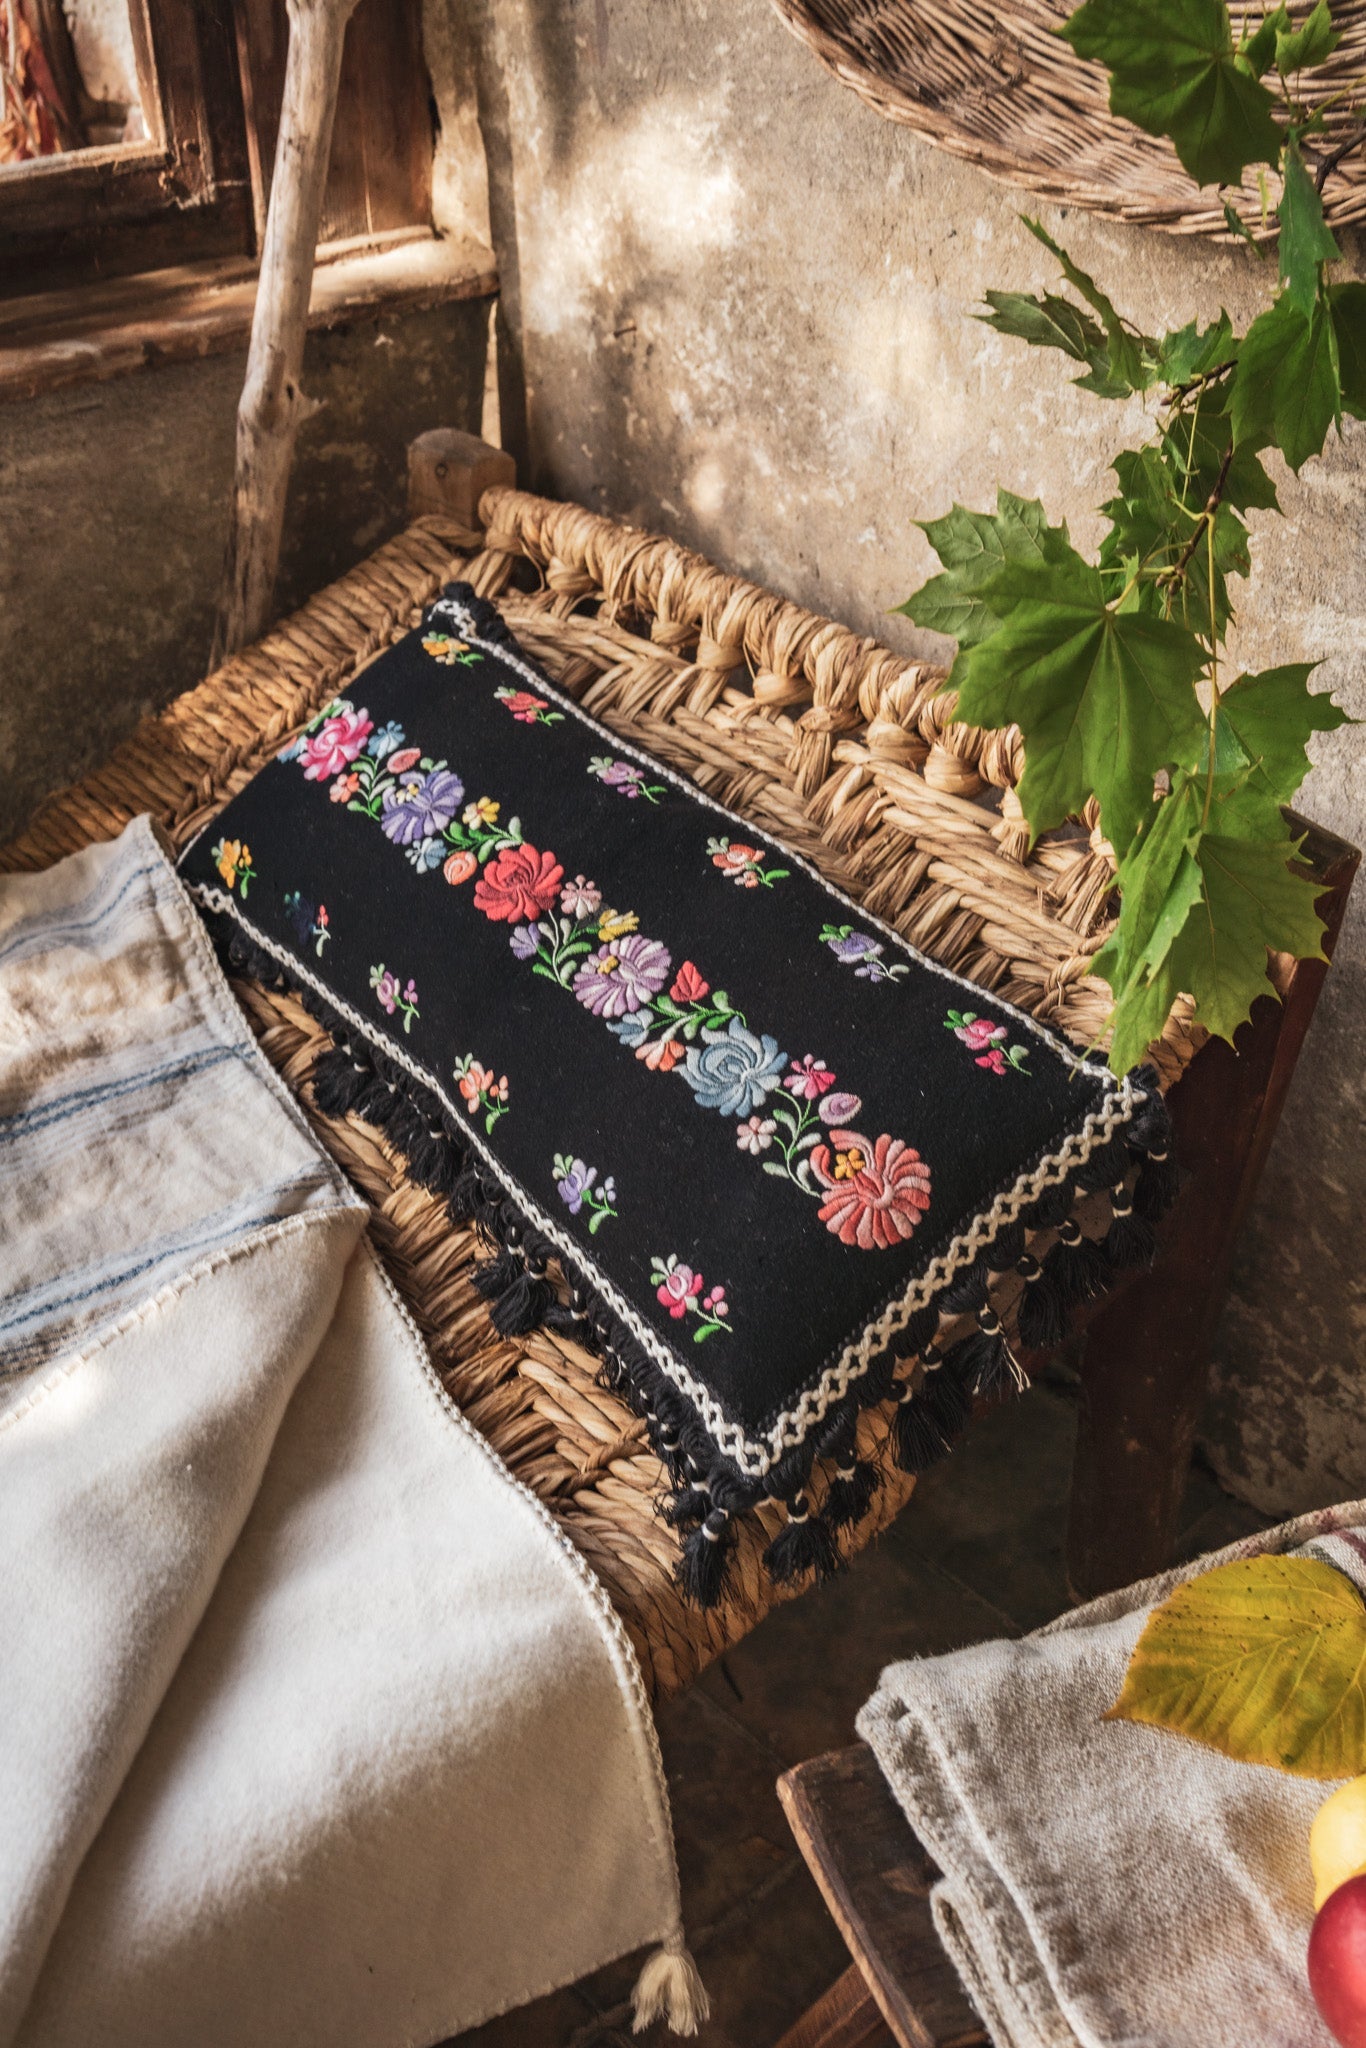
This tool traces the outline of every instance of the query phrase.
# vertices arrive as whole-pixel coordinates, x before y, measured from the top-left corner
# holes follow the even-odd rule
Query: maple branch
[[[1231,440],[1225,451],[1217,478],[1202,511],[1197,517],[1193,532],[1177,561],[1159,580],[1175,584],[1181,581],[1207,527],[1212,531],[1214,517],[1221,503],[1234,451],[1234,445]]]

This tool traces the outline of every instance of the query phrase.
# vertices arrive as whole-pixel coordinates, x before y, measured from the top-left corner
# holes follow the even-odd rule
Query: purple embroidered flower
[[[406,846],[432,835],[440,835],[456,814],[464,797],[464,786],[459,777],[444,767],[403,775],[395,788],[388,790],[383,799],[382,830],[395,844]]]
[[[826,941],[832,951],[841,962],[850,963],[878,957],[884,950],[882,944],[867,934],[842,928],[841,935],[828,937]]]
[[[561,890],[560,899],[561,908],[565,915],[578,920],[585,920],[591,917],[602,907],[602,895],[597,886],[582,875],[577,875],[571,883],[566,883]]]
[[[580,1212],[586,1195],[596,1176],[596,1169],[587,1166],[582,1159],[575,1158],[568,1162],[566,1170],[556,1183],[558,1193],[573,1216]]]
[[[539,948],[541,931],[540,925],[520,924],[515,927],[510,935],[510,945],[514,955],[520,962],[535,958]]]
[[[822,1121],[832,1126],[848,1124],[857,1116],[862,1107],[862,1099],[855,1094],[843,1091],[833,1091],[820,1101],[818,1113]]]
[[[608,786],[620,788],[629,796],[633,797],[639,794],[638,786],[645,780],[642,771],[630,763],[614,760],[602,774],[601,779]]]
[[[594,1014],[611,1020],[638,1009],[666,985],[671,971],[671,956],[663,944],[638,933],[627,935],[601,947],[576,973],[572,989],[578,1000]]]

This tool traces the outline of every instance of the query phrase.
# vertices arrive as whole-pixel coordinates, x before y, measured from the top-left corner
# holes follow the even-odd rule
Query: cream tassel
[[[696,1965],[685,1943],[681,1932],[677,1932],[649,1957],[642,1969],[633,1993],[633,2031],[637,2034],[661,2017],[675,2035],[693,2036],[710,2015],[710,2003]]]

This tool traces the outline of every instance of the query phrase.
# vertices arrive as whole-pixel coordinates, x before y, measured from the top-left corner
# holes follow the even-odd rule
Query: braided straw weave
[[[183,846],[321,704],[413,622],[417,608],[455,574],[495,601],[528,652],[595,715],[779,835],[924,950],[1083,1040],[1101,1032],[1108,995],[1084,970],[1103,932],[1113,867],[1108,848],[1083,826],[1051,835],[1027,855],[1012,787],[1018,739],[949,725],[939,670],[911,662],[715,567],[678,546],[573,507],[502,489],[485,495],[483,539],[439,516],[425,517],[136,732],[100,770],[53,799],[0,857],[0,870],[39,869],[151,811]],[[769,1502],[741,1521],[724,1604],[704,1613],[685,1604],[673,1581],[680,1539],[655,1511],[664,1476],[635,1414],[596,1383],[597,1360],[557,1334],[498,1339],[470,1279],[478,1239],[405,1175],[402,1160],[369,1125],[316,1113],[309,1078],[327,1035],[294,997],[241,980],[235,986],[264,1050],[308,1110],[320,1137],[373,1204],[375,1236],[455,1398],[518,1476],[544,1500],[604,1583],[631,1634],[654,1695],[673,1694],[783,1596],[759,1564],[784,1510]],[[862,1413],[857,1451],[883,1471],[873,1510],[842,1542],[854,1548],[894,1516],[915,1484],[887,1456],[887,1413]],[[1176,1011],[1153,1055],[1168,1083],[1195,1050],[1187,1019]],[[995,1305],[1010,1316],[1012,1275]]]
[[[1167,140],[1152,137],[1109,112],[1109,76],[1100,65],[1080,60],[1055,32],[1074,10],[1073,0],[1013,0],[991,7],[959,0],[772,0],[785,25],[842,81],[878,112],[1001,179],[1054,201],[1179,233],[1227,233],[1220,194],[1192,183]],[[1332,21],[1344,39],[1332,58],[1303,81],[1303,98],[1316,108],[1359,80],[1366,66],[1366,0],[1332,0]],[[1324,187],[1329,223],[1340,227],[1366,219],[1366,155],[1348,155]],[[1355,130],[1350,91],[1342,104],[1326,110],[1324,133],[1311,139],[1311,154],[1326,155]],[[1239,214],[1256,235],[1268,232],[1252,168],[1243,191],[1230,195]],[[1269,11],[1259,0],[1231,0],[1234,40]],[[1298,25],[1314,0],[1289,0],[1289,11]]]

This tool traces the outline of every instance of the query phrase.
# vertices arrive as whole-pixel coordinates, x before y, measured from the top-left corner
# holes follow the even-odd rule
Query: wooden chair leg
[[[1259,1000],[1233,1046],[1213,1040],[1201,1050],[1169,1096],[1184,1186],[1162,1229],[1157,1262],[1088,1320],[1083,1341],[1082,1392],[1067,1545],[1067,1578],[1075,1598],[1086,1599],[1162,1570],[1170,1562],[1193,1444],[1205,1401],[1212,1341],[1227,1289],[1236,1235],[1251,1202],[1325,976],[1325,961],[1293,963],[1279,1004],[1270,997]],[[1331,955],[1360,854],[1344,842],[1308,826],[1304,858],[1325,891],[1326,949]]]
[[[852,1964],[782,2037],[776,2048],[896,2048],[895,2041],[858,1966]]]

